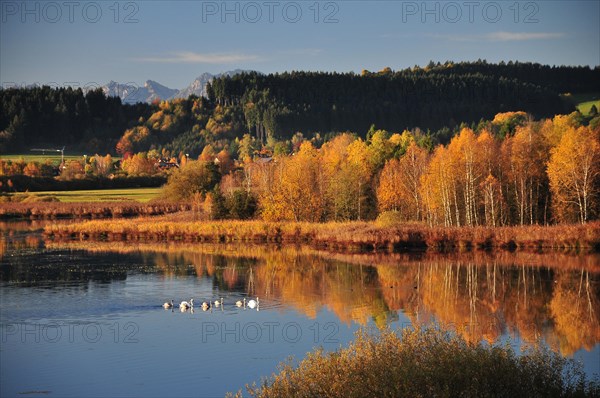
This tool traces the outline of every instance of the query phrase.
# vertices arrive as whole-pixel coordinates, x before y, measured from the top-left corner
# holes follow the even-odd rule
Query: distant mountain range
[[[124,84],[111,81],[106,85],[101,87],[106,96],[112,96],[121,98],[122,102],[131,104],[141,102],[145,102],[150,103],[157,99],[162,100],[171,98],[178,93],[178,90],[169,88],[151,80],[145,82],[144,86],[140,87],[129,83]]]
[[[121,98],[122,102],[130,104],[141,102],[151,103],[156,100],[167,100],[179,98],[187,98],[191,95],[202,96],[206,96],[206,85],[215,78],[225,75],[232,76],[243,72],[246,70],[236,69],[236,70],[224,72],[218,74],[204,73],[199,76],[189,85],[182,89],[172,89],[152,80],[147,80],[142,88],[132,83],[120,83],[112,81],[101,87],[106,96],[112,96]]]

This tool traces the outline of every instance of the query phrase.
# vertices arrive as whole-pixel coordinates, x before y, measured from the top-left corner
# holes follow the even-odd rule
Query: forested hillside
[[[85,95],[81,89],[65,88],[54,88],[45,86],[41,87],[1,89],[0,94],[0,153],[15,152],[29,149],[37,145],[51,145],[99,152],[114,152],[114,144],[127,128],[137,122],[139,118],[148,116],[152,113],[151,106],[141,103],[134,105],[124,105],[118,97],[106,97],[101,89],[90,91]]]
[[[266,75],[249,73],[215,79],[208,91],[210,99],[219,104],[239,107],[243,112],[248,129],[261,139],[269,135],[288,138],[298,130],[304,133],[338,131],[351,131],[364,133],[372,123],[384,129],[397,131],[405,128],[438,129],[447,126],[451,128],[462,122],[470,123],[489,118],[499,112],[523,110],[537,117],[548,117],[569,111],[559,97],[560,93],[570,91],[596,91],[600,89],[600,70],[583,67],[552,67],[535,64],[488,64],[484,62],[455,64],[448,62],[444,64],[431,64],[425,68],[416,67],[395,72],[388,68],[376,73],[365,71],[360,75],[348,73],[296,72]]]
[[[40,87],[0,89],[0,153],[24,151],[39,145],[65,146],[72,150],[119,153],[154,150],[173,156],[187,153],[195,158],[210,144],[214,150],[228,149],[235,156],[243,135],[249,133],[259,145],[281,141],[290,144],[299,131],[306,138],[325,137],[332,133],[350,131],[364,138],[372,125],[394,132],[418,128],[428,132],[433,143],[447,143],[463,122],[473,126],[481,120],[490,120],[498,112],[523,111],[539,119],[572,112],[573,105],[560,99],[559,93],[600,92],[600,67],[553,67],[527,63],[488,64],[484,60],[472,63],[444,63],[393,71],[389,68],[376,72],[364,71],[360,73],[292,72],[265,75],[255,72],[220,77],[207,87],[208,98],[195,97],[135,105],[122,104],[119,98],[107,97],[99,90],[83,93],[80,89]]]

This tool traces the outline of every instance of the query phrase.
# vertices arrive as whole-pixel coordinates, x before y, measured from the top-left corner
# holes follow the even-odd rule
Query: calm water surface
[[[277,364],[292,355],[298,360],[317,345],[331,351],[347,344],[359,328],[398,327],[431,322],[453,325],[470,341],[510,341],[517,349],[540,338],[555,350],[581,361],[588,375],[600,374],[600,277],[598,256],[535,255],[474,253],[450,256],[416,255],[328,255],[307,249],[236,246],[194,246],[85,243],[61,244],[45,242],[31,228],[12,226],[10,234],[5,231],[0,248],[1,329],[0,372],[2,396],[90,397],[95,396],[220,396],[277,371]],[[162,303],[173,298],[176,303],[194,297],[195,311],[163,310]],[[259,297],[259,308],[237,307],[234,302]],[[225,305],[202,311],[201,302],[223,299]]]

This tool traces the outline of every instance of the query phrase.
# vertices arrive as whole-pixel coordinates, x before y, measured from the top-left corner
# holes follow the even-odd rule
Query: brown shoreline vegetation
[[[569,250],[585,252],[600,252],[600,222],[566,225],[544,226],[488,227],[430,227],[420,224],[381,225],[375,222],[321,223],[245,221],[170,221],[155,217],[145,217],[132,220],[95,220],[65,225],[49,225],[44,230],[46,237],[62,240],[66,239],[151,242],[174,241],[212,243],[242,242],[261,243],[307,244],[318,249],[340,252],[403,252],[417,250],[451,251],[462,250],[489,250],[494,249],[517,250]]]
[[[143,216],[152,216],[168,214],[188,210],[192,207],[185,204],[166,202],[161,202],[141,203],[133,201],[117,201],[113,202],[98,203],[96,202],[75,202],[71,203],[57,202],[6,202],[1,204],[0,209],[0,219],[23,219],[27,220],[44,219],[77,218],[113,218]]]

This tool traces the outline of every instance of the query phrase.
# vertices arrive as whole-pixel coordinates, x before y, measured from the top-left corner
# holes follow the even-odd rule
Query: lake
[[[539,340],[568,357],[581,361],[588,376],[600,374],[600,256],[594,255],[471,252],[444,255],[425,253],[395,254],[331,254],[304,247],[285,247],[238,245],[196,245],[80,242],[66,243],[44,242],[36,224],[8,223],[0,226],[3,232],[0,248],[1,307],[0,396],[90,397],[95,396],[182,396],[221,397],[275,372],[279,363],[292,356],[298,361],[316,346],[332,351],[349,343],[359,328],[410,327],[433,322],[453,327],[469,341],[508,342],[518,350]],[[194,297],[195,309],[181,312],[177,303]],[[236,302],[259,298],[257,307],[236,306]],[[162,309],[163,302],[174,299],[175,309]],[[201,302],[212,301],[212,307],[204,312]],[[222,298],[224,305],[213,305]]]

